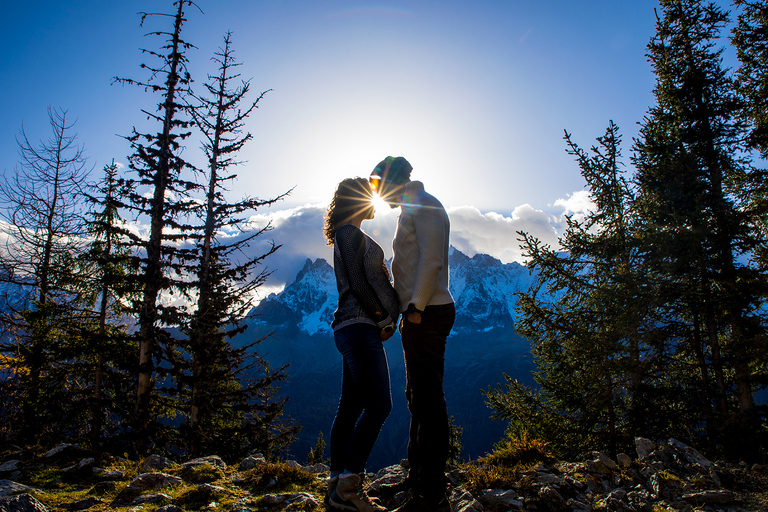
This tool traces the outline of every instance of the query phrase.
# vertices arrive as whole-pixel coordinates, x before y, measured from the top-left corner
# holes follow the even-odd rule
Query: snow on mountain
[[[525,267],[515,263],[503,264],[497,259],[481,254],[470,257],[453,248],[450,252],[450,286],[457,308],[457,318],[446,346],[444,388],[451,415],[464,432],[462,443],[465,455],[476,457],[488,452],[503,433],[506,424],[492,419],[482,392],[503,382],[505,373],[531,386],[534,366],[529,342],[517,334],[514,328],[516,293],[527,289],[533,278]],[[338,298],[333,269],[324,259],[308,260],[294,281],[281,292],[267,297],[252,311],[247,320],[248,329],[235,340],[236,344],[244,345],[264,337],[258,351],[276,369],[288,364],[289,379],[281,386],[281,396],[290,397],[285,413],[304,427],[290,449],[300,458],[315,446],[319,431],[328,433],[337,405],[341,372],[341,356],[336,348],[330,326]],[[409,418],[404,392],[405,370],[399,333],[385,344],[392,386],[393,410],[383,428],[369,460],[370,467],[381,467],[395,463],[405,456]]]
[[[513,327],[518,292],[528,289],[533,279],[526,268],[517,263],[502,264],[500,260],[484,254],[477,254],[471,258],[451,246],[449,258],[450,272],[450,289],[457,306],[457,319],[454,332],[487,332],[493,329]],[[258,315],[253,322],[280,326],[290,322],[307,335],[331,332],[330,325],[338,298],[333,268],[323,258],[313,261],[308,259],[294,281],[278,294],[271,294],[253,311]]]

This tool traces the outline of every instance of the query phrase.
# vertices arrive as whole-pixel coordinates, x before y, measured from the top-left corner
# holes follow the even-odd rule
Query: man
[[[446,341],[455,320],[455,306],[448,287],[449,218],[442,204],[433,196],[426,192],[421,182],[410,180],[412,165],[403,157],[386,157],[372,172],[371,183],[382,198],[393,208],[400,206],[401,211],[393,245],[394,254],[392,268],[395,289],[398,293],[402,315],[400,328],[406,368],[406,396],[411,416],[408,449],[409,475],[405,483],[411,489],[410,498],[395,512],[430,511],[446,512],[451,509],[446,495],[445,467],[448,455],[449,436],[448,417],[443,389],[444,361]]]

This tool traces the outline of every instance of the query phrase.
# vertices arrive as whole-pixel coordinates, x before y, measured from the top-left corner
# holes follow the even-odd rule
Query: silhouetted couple
[[[449,218],[442,204],[425,190],[422,182],[410,180],[412,168],[407,159],[388,157],[376,166],[369,179],[351,178],[340,183],[328,208],[324,230],[329,245],[334,245],[334,268],[340,300],[332,324],[336,345],[343,358],[342,390],[330,437],[331,471],[325,505],[329,509],[372,512],[387,510],[370,500],[363,488],[365,465],[382,426],[392,408],[388,365],[383,343],[392,336],[399,323],[406,368],[406,396],[411,416],[408,447],[409,476],[398,486],[410,491],[408,497],[398,512],[451,510],[446,494],[445,466],[448,455],[449,435],[448,418],[443,389],[445,345],[455,319],[455,307],[448,286]],[[401,208],[394,240],[391,278],[384,259],[384,250],[361,229],[362,220],[373,219],[374,211],[372,200],[375,192],[393,208]]]

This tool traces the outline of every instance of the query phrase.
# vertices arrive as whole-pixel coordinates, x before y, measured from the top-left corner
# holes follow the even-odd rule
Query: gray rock
[[[192,467],[206,464],[221,468],[223,469],[227,467],[226,463],[217,455],[212,455],[191,460],[182,464],[182,466],[187,467]]]
[[[181,508],[175,505],[170,504],[158,508],[155,512],[183,512],[185,511]]]
[[[656,445],[650,440],[645,438],[639,437],[635,437],[635,445],[637,453],[639,460],[644,458],[656,449]]]
[[[566,510],[567,505],[565,500],[561,494],[557,490],[550,486],[544,486],[538,492],[538,497],[546,506],[548,510],[557,511],[562,511]]]
[[[627,492],[622,489],[617,489],[598,502],[598,503],[604,510],[608,510],[612,512],[635,512],[635,507],[626,500]]]
[[[152,493],[138,496],[131,501],[131,505],[140,505],[152,503],[159,503],[165,501],[170,501],[171,497],[165,494],[161,493]]]
[[[0,497],[0,512],[48,512],[48,509],[41,503],[29,494],[20,494],[22,495]]]
[[[36,491],[36,489],[10,480],[0,480],[0,496],[7,496],[11,494],[16,494],[22,492],[29,492]]]
[[[591,473],[595,473],[609,475],[618,469],[618,467],[614,461],[607,456],[599,452],[592,452],[592,460],[586,461],[587,470]]]
[[[321,507],[322,505],[312,494],[301,492],[300,493],[274,494],[267,494],[263,496],[263,503],[269,506],[278,506],[282,508],[294,507],[298,508],[309,509],[316,507]]]
[[[0,472],[12,472],[18,470],[21,463],[21,460],[9,460],[0,465]]]
[[[735,500],[735,496],[733,492],[729,490],[719,489],[721,490],[712,490],[682,495],[681,499],[689,503],[697,505],[715,505],[733,502]]]
[[[617,461],[619,465],[623,468],[629,468],[631,465],[632,461],[630,456],[624,453],[619,453],[617,456]]]
[[[407,477],[408,473],[407,469],[400,465],[392,465],[379,470],[370,484],[370,489],[374,494],[379,492],[382,485],[386,485],[399,483]]]
[[[100,477],[105,480],[119,480],[125,477],[124,472],[117,470],[113,470],[111,471],[105,471],[99,474]]]
[[[199,485],[196,489],[197,492],[206,496],[211,497],[220,495],[226,491],[223,487],[217,486],[209,483],[205,483]]]
[[[296,469],[303,469],[303,466],[296,461],[294,460],[290,460],[285,462],[285,465]]]
[[[103,503],[101,499],[94,497],[90,497],[85,499],[80,500],[70,503],[62,505],[60,507],[71,511],[75,511],[86,510],[93,507]]]
[[[83,459],[78,463],[78,469],[81,469],[88,466],[92,466],[95,462],[95,458],[91,457]]]
[[[75,445],[68,443],[62,443],[47,452],[42,456],[45,458],[49,458],[54,456],[64,451],[75,447]]]
[[[317,474],[322,473],[329,472],[330,470],[328,466],[324,464],[320,463],[319,463],[312,465],[308,466],[304,466],[303,469],[311,473]]]
[[[140,469],[140,473],[146,473],[156,471],[161,471],[167,468],[172,467],[176,465],[173,461],[163,456],[156,454],[150,454],[144,461]]]
[[[452,512],[481,512],[485,510],[482,504],[472,496],[473,495],[461,487],[453,488],[450,498]]]
[[[550,473],[543,473],[539,472],[531,477],[533,483],[541,485],[547,484],[551,484],[559,486],[563,486],[567,483],[564,479]]]
[[[146,473],[136,476],[125,489],[132,491],[139,490],[148,490],[167,485],[178,485],[182,483],[182,479],[178,477],[162,473]]]
[[[266,461],[264,457],[250,456],[241,461],[238,467],[239,471],[244,471],[249,470],[261,465],[266,464]]]
[[[482,504],[490,506],[502,506],[512,510],[523,510],[523,502],[517,499],[517,494],[515,490],[492,489],[485,489],[480,492],[478,499]]]

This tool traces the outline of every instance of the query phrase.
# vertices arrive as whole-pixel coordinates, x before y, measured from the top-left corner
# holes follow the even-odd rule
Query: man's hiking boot
[[[386,512],[386,509],[371,501],[371,500],[363,489],[363,480],[361,475],[355,474],[341,474],[334,492],[331,496],[330,500],[331,506],[343,510],[354,510],[362,512]],[[351,505],[353,508],[347,508]],[[341,501],[337,501],[340,497]]]

